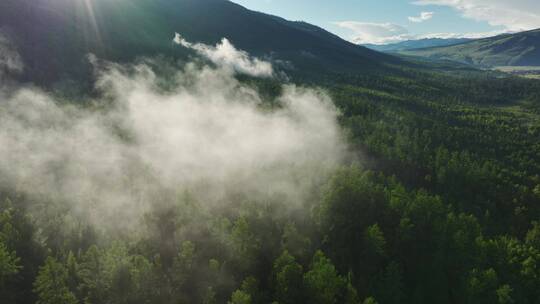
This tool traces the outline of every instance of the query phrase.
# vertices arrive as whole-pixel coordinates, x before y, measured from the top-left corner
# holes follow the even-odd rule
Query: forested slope
[[[406,55],[417,56],[440,60],[452,60],[458,62],[471,64],[484,67],[509,66],[536,66],[540,65],[540,29],[512,34],[507,34],[465,42],[456,45],[409,50],[400,51],[401,54]]]

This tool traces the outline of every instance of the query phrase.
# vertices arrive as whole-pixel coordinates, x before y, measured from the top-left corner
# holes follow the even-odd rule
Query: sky
[[[250,9],[280,16],[290,20],[304,21],[317,25],[346,39],[359,44],[384,44],[397,42],[405,40],[438,37],[445,38],[475,38],[491,36],[503,33],[520,31],[540,28],[540,0],[232,0]]]

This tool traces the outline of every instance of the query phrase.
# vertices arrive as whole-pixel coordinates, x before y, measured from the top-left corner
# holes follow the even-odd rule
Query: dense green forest
[[[135,234],[113,231],[78,220],[63,203],[37,200],[11,188],[0,191],[0,298],[2,303],[72,304],[77,303],[232,303],[236,304],[289,303],[538,303],[540,296],[540,82],[472,71],[440,72],[403,69],[401,74],[382,76],[351,74],[326,74],[312,79],[299,75],[292,79],[300,85],[324,87],[340,110],[339,120],[351,150],[350,160],[313,188],[310,196],[290,207],[277,195],[264,196],[227,195],[222,208],[210,206],[186,193],[156,193],[154,205],[159,206],[145,214]],[[282,89],[280,81],[239,77],[242,82],[261,91],[270,107],[280,107],[272,102]],[[37,204],[41,206],[39,219],[28,209]]]

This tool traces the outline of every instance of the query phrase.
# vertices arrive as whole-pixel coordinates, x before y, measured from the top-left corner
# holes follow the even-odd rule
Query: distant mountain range
[[[493,37],[475,40],[455,45],[397,51],[402,55],[415,56],[438,60],[449,60],[484,67],[511,66],[540,66],[540,29],[512,34],[506,34]]]
[[[274,16],[252,11],[226,0],[140,0],[122,1],[100,0],[84,1],[62,0],[0,0],[0,31],[14,42],[25,63],[24,78],[39,83],[53,83],[63,78],[83,77],[89,73],[90,67],[84,68],[87,54],[92,53],[100,58],[118,61],[128,61],[141,56],[162,54],[175,57],[189,56],[188,51],[172,44],[173,35],[177,32],[190,41],[214,44],[225,36],[237,47],[258,56],[289,62],[297,70],[328,70],[355,71],[380,70],[385,64],[400,62],[398,58],[352,44],[318,27],[302,22],[293,22]]]
[[[403,41],[395,43],[380,45],[372,44],[364,44],[363,46],[377,51],[384,52],[392,52],[408,50],[424,48],[436,47],[454,45],[470,41],[473,39],[461,38],[451,38],[447,39],[441,38],[424,38],[426,39],[411,40]]]

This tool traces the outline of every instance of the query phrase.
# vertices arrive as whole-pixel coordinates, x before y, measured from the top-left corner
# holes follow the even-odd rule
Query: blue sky
[[[540,0],[232,0],[251,9],[276,15],[292,20],[300,20],[315,24],[341,36],[346,39],[360,43],[388,43],[403,40],[430,37],[477,37],[488,36],[504,32],[511,32],[536,28],[540,28]]]

